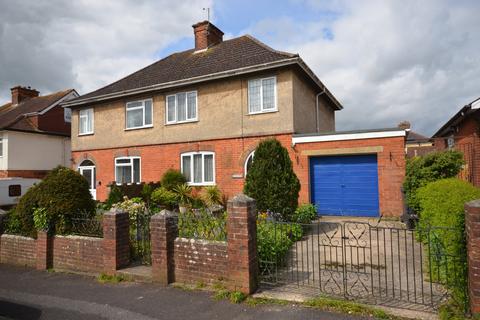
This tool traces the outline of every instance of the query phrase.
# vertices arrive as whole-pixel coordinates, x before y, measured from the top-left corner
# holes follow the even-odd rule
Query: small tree
[[[294,212],[298,204],[300,185],[299,181],[293,170],[292,163],[287,150],[277,139],[267,139],[260,143],[256,150],[252,165],[248,171],[245,183],[244,190],[245,194],[254,198],[257,202],[257,209],[263,211],[270,210],[277,213],[281,213],[284,219],[288,219],[290,214]]]

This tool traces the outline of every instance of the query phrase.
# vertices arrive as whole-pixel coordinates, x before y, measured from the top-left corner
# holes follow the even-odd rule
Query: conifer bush
[[[244,193],[257,201],[257,208],[260,212],[269,210],[281,214],[284,220],[289,220],[289,216],[292,215],[297,207],[300,188],[299,180],[293,170],[292,163],[287,150],[277,139],[268,139],[261,142],[255,152],[255,156],[252,165],[248,171],[246,178],[244,189]]]

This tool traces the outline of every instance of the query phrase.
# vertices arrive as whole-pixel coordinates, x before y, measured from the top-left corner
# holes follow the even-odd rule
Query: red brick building
[[[479,98],[466,105],[451,118],[432,136],[436,150],[442,150],[451,149],[460,151],[464,154],[465,166],[459,177],[471,183],[480,188],[480,142],[479,138],[480,130],[480,98]]]
[[[229,197],[242,191],[246,173],[254,155],[255,148],[264,138],[275,137],[288,149],[296,172],[301,182],[300,202],[316,202],[322,214],[362,215],[362,209],[367,216],[400,215],[402,211],[401,194],[400,190],[405,168],[405,131],[400,129],[347,132],[335,132],[335,113],[343,108],[332,94],[298,55],[274,50],[249,35],[223,41],[223,32],[208,21],[194,25],[195,48],[170,55],[135,73],[95,91],[63,104],[72,108],[72,164],[90,181],[92,192],[100,201],[107,198],[110,183],[132,183],[158,181],[167,169],[174,168],[182,171],[192,186],[217,185]],[[324,207],[328,199],[335,199],[335,208]]]
[[[59,104],[79,96],[75,90],[70,89],[46,95],[40,96],[38,91],[29,87],[17,86],[11,89],[11,101],[0,107],[0,177],[42,178],[48,171],[59,165],[70,166],[70,136],[71,132],[70,119],[70,110],[66,110]]]

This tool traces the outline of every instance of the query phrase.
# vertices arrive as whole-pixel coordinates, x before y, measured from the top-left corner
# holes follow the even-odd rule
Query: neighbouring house
[[[428,137],[416,132],[411,130],[411,126],[410,122],[406,121],[402,121],[398,126],[401,130],[402,129],[406,131],[406,150],[407,158],[409,158],[426,155],[427,154],[436,151],[435,147],[434,147],[432,139]]]
[[[317,203],[321,214],[376,216],[381,215],[400,215],[403,208],[401,190],[405,166],[405,130],[399,129],[347,132],[335,132],[335,113],[343,108],[333,95],[298,55],[275,50],[249,35],[223,41],[223,32],[207,20],[194,25],[195,48],[172,54],[116,82],[63,104],[72,109],[72,163],[91,183],[92,192],[100,200],[105,200],[108,195],[110,183],[133,183],[158,181],[168,168],[182,170],[191,186],[217,185],[228,197],[242,191],[246,173],[254,158],[255,147],[265,138],[275,137],[289,150],[295,171],[301,182],[300,201]]]
[[[480,188],[480,141],[479,137],[480,131],[480,97],[473,101],[462,108],[439,129],[432,137],[436,150],[456,150],[461,151],[464,155],[465,165],[459,176],[463,179]]]
[[[79,96],[75,90],[70,89],[46,95],[40,96],[38,91],[29,87],[16,86],[11,89],[11,102],[7,103],[0,107],[0,177],[43,178],[48,171],[59,165],[70,167],[71,150],[70,145],[71,123],[71,113],[69,109],[65,109],[59,104]]]

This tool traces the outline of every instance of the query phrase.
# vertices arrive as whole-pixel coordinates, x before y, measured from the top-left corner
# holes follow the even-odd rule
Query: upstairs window
[[[178,93],[174,95],[168,95],[166,98],[166,120],[167,124],[180,123],[193,121],[197,120],[197,91],[192,91],[190,92],[184,92]]]
[[[84,109],[79,111],[79,133],[80,135],[93,134],[94,132],[94,112],[93,108],[88,108],[90,109]]]
[[[0,138],[0,157],[3,157],[3,138]]]
[[[248,104],[249,114],[253,114],[269,112],[277,111],[276,96],[276,77],[268,77],[270,78],[254,79],[248,81]]]
[[[181,155],[181,170],[187,180],[187,183],[191,185],[211,185],[215,184],[215,171],[214,152],[192,152],[190,153],[185,153]]]
[[[126,129],[135,129],[140,128],[151,127],[153,123],[152,120],[153,116],[152,105],[152,99],[148,99],[144,100],[134,101],[126,103]]]
[[[140,157],[121,157],[115,159],[115,180],[118,185],[123,184],[140,183],[141,176],[140,161]]]

